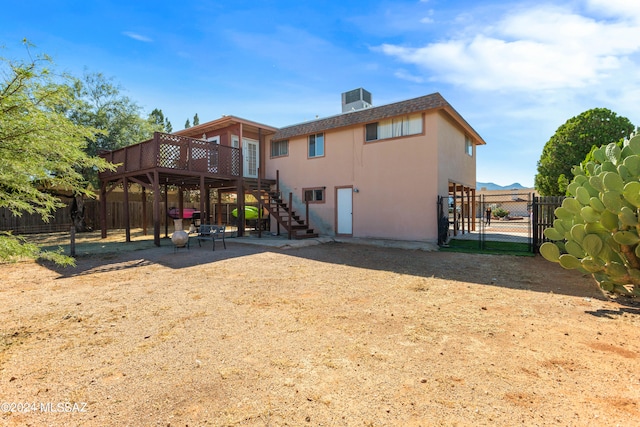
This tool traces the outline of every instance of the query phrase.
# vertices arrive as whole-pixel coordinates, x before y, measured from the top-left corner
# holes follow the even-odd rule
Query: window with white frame
[[[309,135],[308,140],[308,157],[311,158],[316,157],[320,157],[324,156],[324,133],[319,133],[317,134]]]
[[[367,142],[419,134],[423,132],[423,126],[422,113],[407,115],[383,120],[365,125],[365,139]]]
[[[281,141],[271,141],[271,157],[278,157],[287,156],[288,154],[288,140],[283,140]]]

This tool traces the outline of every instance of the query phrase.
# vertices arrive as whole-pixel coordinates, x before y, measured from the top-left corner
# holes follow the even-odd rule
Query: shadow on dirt
[[[532,257],[444,252],[415,250],[336,242],[284,249],[257,244],[246,244],[232,238],[226,239],[227,250],[217,243],[215,252],[205,243],[200,248],[193,238],[189,248],[180,249],[176,251],[170,239],[162,238],[160,247],[155,246],[151,237],[136,236],[137,240],[130,242],[95,239],[77,243],[76,248],[77,266],[64,268],[47,263],[43,265],[66,277],[120,270],[154,264],[159,264],[172,270],[207,265],[229,259],[246,257],[247,269],[251,268],[251,256],[266,252],[282,254],[327,263],[327,269],[334,265],[345,265],[359,268],[394,272],[400,274],[524,290],[607,300],[591,277],[582,275],[548,262],[539,256]]]

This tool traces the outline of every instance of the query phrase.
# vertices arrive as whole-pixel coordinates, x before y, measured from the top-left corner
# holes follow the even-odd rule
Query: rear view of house
[[[211,191],[215,190],[218,196],[216,204],[220,205],[222,192],[234,194],[238,204],[238,237],[244,234],[245,195],[252,195],[271,215],[271,230],[287,229],[289,236],[300,238],[320,235],[438,242],[438,225],[453,212],[454,230],[471,230],[475,216],[473,199],[476,179],[476,146],[486,143],[439,93],[376,107],[372,105],[372,94],[361,88],[342,94],[342,114],[279,129],[233,116],[228,116],[171,134],[156,133],[151,140],[103,154],[106,159],[118,164],[117,170],[101,172],[101,228],[106,238],[106,195],[119,186],[124,189],[124,213],[128,241],[130,225],[128,207],[128,190],[134,183],[142,187],[143,218],[147,219],[145,189],[151,192],[155,244],[160,245],[160,217],[168,212],[167,197],[169,186],[178,188],[178,217],[183,218],[183,191],[199,191],[199,215],[205,223],[221,223],[220,209],[212,209]],[[437,208],[439,200],[452,200],[450,212]]]
[[[272,135],[265,165],[267,178],[273,179],[278,174],[282,194],[291,193],[296,211],[305,211],[304,202],[309,201],[309,220],[312,228],[323,235],[425,241],[436,242],[438,237],[438,213],[436,207],[438,196],[448,199],[451,194],[463,195],[475,189],[476,175],[476,146],[486,144],[477,133],[439,93],[376,107],[371,105],[371,94],[362,88],[342,94],[343,114],[282,128]],[[466,217],[473,217],[468,211]]]

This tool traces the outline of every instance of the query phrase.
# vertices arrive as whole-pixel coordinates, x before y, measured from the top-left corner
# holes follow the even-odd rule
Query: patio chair
[[[198,232],[197,238],[199,246],[201,247],[201,240],[212,240],[212,250],[215,251],[215,239],[221,239],[223,243],[224,248],[226,249],[225,235],[225,225],[200,225]]]

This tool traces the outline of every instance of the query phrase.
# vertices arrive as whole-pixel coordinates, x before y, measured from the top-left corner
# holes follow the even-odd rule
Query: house
[[[342,94],[342,114],[290,126],[279,129],[233,116],[227,116],[170,134],[156,133],[152,140],[103,154],[108,161],[121,164],[117,170],[101,173],[101,200],[105,200],[111,188],[119,185],[126,189],[135,182],[153,193],[154,232],[159,246],[159,217],[161,210],[161,194],[170,186],[201,191],[200,210],[210,222],[220,222],[219,218],[210,217],[211,208],[210,189],[236,193],[241,213],[245,194],[253,194],[270,214],[272,231],[284,227],[292,237],[310,237],[319,235],[408,240],[434,242],[438,241],[438,223],[443,214],[437,210],[438,199],[452,200],[460,205],[454,209],[463,232],[473,228],[476,170],[476,146],[486,144],[481,137],[439,93],[380,106],[372,106],[370,93],[361,88]],[[238,235],[243,233],[243,218],[239,217]]]
[[[349,92],[343,95],[343,114],[281,128],[271,138],[269,156],[266,162],[266,177],[273,177],[279,170],[280,188],[284,193],[292,192],[296,210],[304,212],[303,202],[309,200],[310,225],[322,235],[426,241],[436,242],[438,237],[438,213],[436,207],[438,196],[447,197],[451,194],[471,196],[476,180],[476,146],[485,144],[482,138],[439,93],[375,107],[363,100],[367,94],[365,90],[364,96],[355,96],[359,109],[352,110],[344,105]],[[467,210],[465,218],[473,218],[473,213]]]

